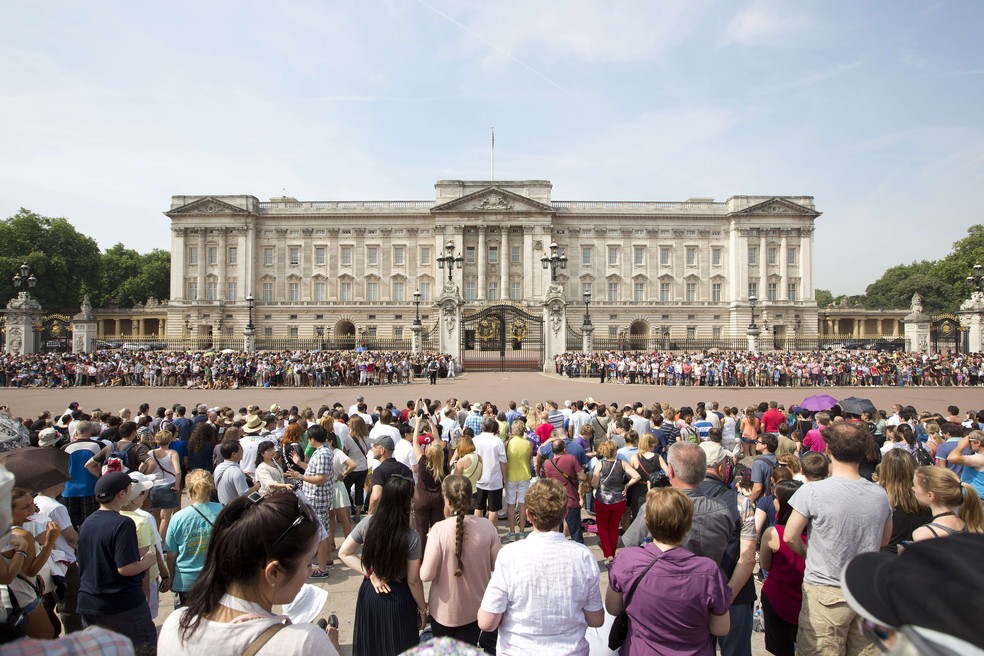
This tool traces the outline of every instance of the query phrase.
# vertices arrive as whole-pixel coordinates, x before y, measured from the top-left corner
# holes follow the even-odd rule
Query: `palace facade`
[[[700,198],[677,202],[555,201],[549,181],[437,181],[433,201],[300,201],[286,196],[263,202],[249,195],[173,196],[167,215],[172,227],[171,298],[166,307],[168,337],[241,336],[249,320],[248,295],[256,298],[252,316],[257,338],[322,339],[339,341],[365,335],[385,340],[408,340],[415,316],[414,291],[421,293],[420,315],[425,331],[437,323],[438,311],[432,301],[442,293],[448,274],[438,263],[450,242],[463,263],[451,273],[464,301],[465,316],[495,302],[508,302],[538,313],[552,276],[541,261],[555,242],[568,261],[555,274],[567,300],[568,323],[579,324],[584,311],[584,292],[591,292],[590,312],[596,336],[719,338],[744,335],[751,318],[750,297],[757,297],[756,318],[777,338],[818,336],[818,318],[813,279],[813,232],[818,213],[810,196],[733,196],[722,202]]]

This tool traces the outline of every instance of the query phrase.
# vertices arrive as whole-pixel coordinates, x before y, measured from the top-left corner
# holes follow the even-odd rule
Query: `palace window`
[[[522,289],[522,281],[518,280],[512,280],[510,284],[510,300],[517,301],[521,300],[523,292]]]
[[[469,280],[465,282],[465,301],[473,301],[477,300],[477,282],[474,280]]]
[[[642,302],[646,299],[644,297],[645,289],[645,282],[637,281],[633,283],[633,298],[634,302]]]
[[[619,290],[619,283],[616,281],[612,281],[608,283],[607,290],[608,290],[607,297],[608,302],[618,302]]]
[[[644,260],[645,248],[642,246],[633,246],[633,262],[635,266],[644,266]]]
[[[198,296],[198,290],[197,281],[191,280],[187,282],[187,296],[188,300],[197,300]]]
[[[661,246],[659,250],[660,264],[662,266],[669,266],[671,262],[671,249],[667,246]]]
[[[315,248],[314,253],[314,260],[316,266],[324,266],[326,263],[326,247],[320,246]]]
[[[697,282],[686,282],[686,300],[689,302],[697,302]]]
[[[431,301],[431,282],[420,282],[419,287],[421,294],[421,302],[427,302]]]
[[[367,266],[377,266],[379,257],[379,246],[367,246]]]
[[[774,282],[769,282],[767,285],[767,294],[768,300],[773,302],[778,301],[778,283]]]
[[[711,288],[711,300],[715,302],[720,302],[722,295],[722,283],[718,282],[713,282]]]
[[[511,251],[511,255],[510,259],[512,264],[518,264],[522,263],[522,250],[520,246],[515,245],[510,247]]]
[[[712,266],[720,266],[722,262],[722,248],[711,248],[711,260]]]
[[[778,248],[774,247],[769,247],[767,250],[767,261],[769,266],[776,266],[778,263]]]
[[[476,263],[476,248],[470,246],[465,248],[465,263],[472,264]]]
[[[489,281],[487,291],[487,296],[488,300],[499,300],[499,281]]]
[[[420,265],[426,266],[431,264],[431,246],[424,246],[420,248]]]
[[[697,265],[697,248],[692,246],[688,246],[685,251],[686,257],[686,266],[691,267]]]
[[[314,284],[314,300],[318,302],[324,302],[326,295],[326,283],[323,281],[316,281]]]
[[[274,262],[274,247],[265,247],[263,250],[263,262],[265,266],[273,266]]]
[[[206,301],[213,301],[218,300],[217,296],[218,292],[217,285],[217,281],[213,280],[206,281]]]
[[[209,265],[217,265],[217,247],[213,246],[209,246],[207,249],[207,261]]]
[[[264,282],[262,285],[262,298],[263,302],[268,303],[273,303],[273,282]]]
[[[797,283],[793,282],[789,282],[787,287],[788,300],[793,301],[798,300],[797,294],[798,292]]]
[[[750,246],[748,249],[748,266],[757,266],[758,262],[758,247]]]
[[[289,282],[288,285],[288,300],[294,303],[298,302],[300,298],[299,288],[300,286],[298,282]]]
[[[237,283],[234,281],[228,281],[227,284],[227,300],[231,301],[235,301],[237,297]]]
[[[378,283],[373,281],[368,281],[366,284],[366,300],[370,302],[374,302],[379,300],[378,295]]]
[[[618,266],[618,254],[619,248],[616,246],[608,246],[607,251],[607,260],[609,266]]]
[[[230,265],[236,265],[238,260],[238,248],[234,246],[227,249],[227,263]]]
[[[405,255],[405,246],[393,246],[393,266],[404,266],[406,258]]]
[[[396,302],[405,302],[405,283],[402,281],[394,281],[393,286],[393,296],[392,300]]]
[[[797,266],[797,249],[794,247],[788,247],[787,250],[787,261],[788,265],[793,266]]]
[[[288,249],[288,255],[289,265],[294,266],[300,266],[300,250],[301,250],[299,246],[290,246]]]
[[[188,265],[193,266],[198,265],[198,247],[192,246],[188,248]]]
[[[340,294],[340,300],[344,302],[352,302],[352,285],[351,281],[342,281],[339,288]]]
[[[660,302],[670,302],[670,282],[661,282],[659,287],[660,291]]]
[[[352,266],[352,251],[353,247],[349,245],[347,246],[342,246],[340,250],[340,260],[342,266]]]
[[[488,246],[488,264],[497,264],[499,261],[499,250],[498,246]]]
[[[582,266],[591,266],[592,262],[592,248],[587,246],[581,247],[581,254]]]

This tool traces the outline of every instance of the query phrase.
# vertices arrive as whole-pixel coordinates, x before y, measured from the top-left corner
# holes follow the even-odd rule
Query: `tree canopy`
[[[10,282],[22,263],[27,263],[38,284],[30,291],[46,311],[77,312],[84,295],[88,293],[94,306],[99,307],[113,304],[123,307],[130,307],[153,296],[158,299],[169,299],[170,269],[170,252],[158,249],[143,255],[118,243],[103,254],[94,239],[78,232],[66,218],[46,217],[22,208],[15,215],[0,222],[0,270]],[[12,284],[0,282],[0,301],[4,306],[18,291]]]

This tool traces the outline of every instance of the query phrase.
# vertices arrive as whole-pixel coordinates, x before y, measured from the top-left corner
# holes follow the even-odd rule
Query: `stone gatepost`
[[[243,348],[245,352],[254,352],[256,349],[256,332],[255,328],[244,328],[243,332],[244,342]]]
[[[904,325],[905,346],[907,352],[929,353],[930,349],[931,318],[923,312],[921,297],[918,292],[913,295],[911,302],[911,312],[903,319]]]
[[[450,354],[456,362],[464,368],[461,352],[461,337],[460,333],[461,327],[463,300],[457,287],[452,284],[446,284],[442,293],[436,300],[440,315],[439,324],[439,348],[442,353]]]
[[[423,328],[420,323],[415,323],[411,326],[412,338],[412,343],[411,345],[413,354],[420,354],[422,351],[422,332]]]
[[[961,325],[968,329],[968,342],[967,347],[969,352],[984,352],[984,292],[974,291],[969,299],[962,303],[960,310]]]
[[[759,343],[760,329],[755,325],[750,325],[746,332],[748,351],[752,353],[758,353],[759,349]]]
[[[35,353],[37,349],[34,326],[43,319],[43,311],[41,305],[29,295],[27,291],[22,291],[7,304],[5,327],[5,352],[17,355],[29,355]]]
[[[590,355],[593,351],[593,336],[594,326],[591,324],[582,324],[582,349],[584,353]]]
[[[72,328],[73,336],[72,353],[86,353],[94,351],[98,327],[95,316],[93,312],[89,295],[86,293],[80,308],[80,312],[72,317]]]
[[[543,371],[548,373],[556,371],[556,358],[566,351],[566,301],[563,294],[563,287],[556,284],[551,284],[545,294],[543,304],[544,336],[544,356]]]

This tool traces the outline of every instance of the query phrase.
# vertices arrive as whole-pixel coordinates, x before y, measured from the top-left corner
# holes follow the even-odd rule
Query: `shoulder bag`
[[[627,610],[631,598],[640,582],[658,561],[660,555],[656,556],[648,568],[644,571],[642,575],[635,580],[624,598],[624,602],[623,609],[615,618],[610,629],[608,645],[610,650],[618,650],[624,643],[627,636],[630,621]]]

